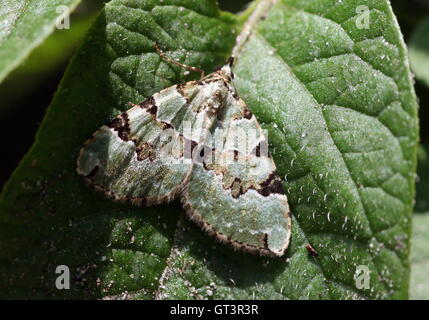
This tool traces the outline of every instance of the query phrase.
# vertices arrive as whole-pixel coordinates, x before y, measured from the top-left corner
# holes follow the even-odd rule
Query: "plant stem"
[[[244,25],[243,26],[242,30],[236,39],[236,44],[233,49],[232,54],[233,57],[238,57],[244,46],[251,34],[253,29],[262,18],[265,17],[273,5],[275,5],[279,0],[259,0],[255,7],[255,8]]]

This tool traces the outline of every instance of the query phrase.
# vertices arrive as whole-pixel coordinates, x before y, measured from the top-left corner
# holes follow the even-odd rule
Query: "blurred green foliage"
[[[38,87],[38,84],[43,82],[45,78],[54,73],[62,73],[74,51],[79,45],[86,33],[94,18],[95,18],[102,6],[102,1],[96,0],[84,0],[75,10],[71,15],[70,20],[71,29],[55,29],[53,33],[38,47],[34,50],[24,62],[8,76],[6,80],[0,86],[0,95],[2,98],[0,101],[0,117],[12,109],[20,105],[22,97],[31,94],[35,93],[34,89]]]
[[[410,39],[409,43],[410,53],[410,57],[411,65],[416,75],[416,78],[421,81],[429,88],[429,16],[426,16],[422,21],[418,23]]]

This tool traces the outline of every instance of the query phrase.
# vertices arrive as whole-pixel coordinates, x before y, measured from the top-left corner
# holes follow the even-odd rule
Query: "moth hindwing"
[[[291,233],[291,219],[286,195],[270,154],[265,136],[255,117],[239,97],[231,81],[233,75],[229,63],[222,68],[198,81],[193,81],[173,86],[163,90],[123,113],[101,128],[84,144],[77,161],[77,170],[91,186],[116,200],[127,201],[140,206],[164,203],[179,197],[188,217],[209,233],[222,242],[230,244],[235,248],[267,256],[281,256],[288,246]]]

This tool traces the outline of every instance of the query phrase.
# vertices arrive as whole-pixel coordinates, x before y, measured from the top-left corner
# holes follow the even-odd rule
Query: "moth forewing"
[[[84,176],[86,181],[96,189],[117,201],[127,201],[139,205],[148,205],[171,201],[179,194],[190,175],[192,168],[192,161],[182,161],[182,156],[177,150],[177,146],[183,143],[183,136],[177,134],[172,120],[182,109],[187,103],[183,96],[177,95],[173,86],[158,93],[123,113],[95,132],[82,148],[77,163],[77,172]],[[167,136],[172,137],[173,141],[166,141]],[[170,152],[164,152],[170,148]]]

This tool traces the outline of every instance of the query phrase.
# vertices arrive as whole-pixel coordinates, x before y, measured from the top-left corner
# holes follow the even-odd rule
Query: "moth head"
[[[223,78],[229,82],[233,79],[234,79],[234,75],[232,71],[232,67],[234,59],[235,58],[231,56],[227,61],[225,65],[217,71]]]

